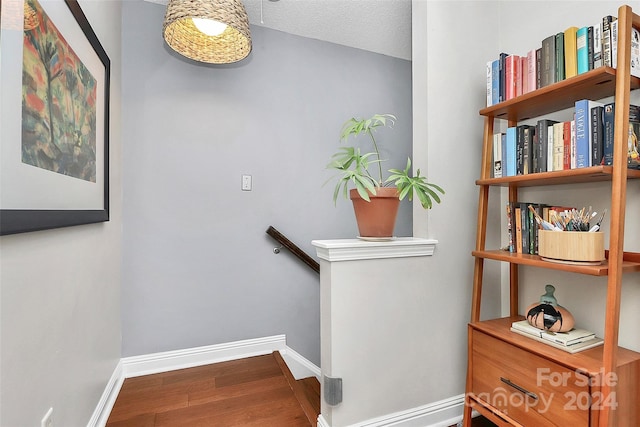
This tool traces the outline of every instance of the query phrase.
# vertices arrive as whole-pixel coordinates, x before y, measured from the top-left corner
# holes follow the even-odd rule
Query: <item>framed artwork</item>
[[[110,60],[77,1],[2,0],[0,19],[0,48],[3,57],[0,66],[0,235],[4,235],[108,221],[109,216],[109,110]]]

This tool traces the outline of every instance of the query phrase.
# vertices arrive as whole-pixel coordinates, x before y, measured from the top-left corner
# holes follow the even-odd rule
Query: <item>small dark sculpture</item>
[[[572,314],[566,309],[558,304],[554,295],[555,287],[549,284],[545,286],[545,294],[541,296],[540,300],[527,308],[527,321],[536,328],[553,332],[566,332],[572,329],[575,325],[575,321]]]

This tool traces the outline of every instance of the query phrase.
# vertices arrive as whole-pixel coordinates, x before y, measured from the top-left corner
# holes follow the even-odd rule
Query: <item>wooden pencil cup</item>
[[[557,231],[539,230],[539,255],[544,259],[549,261],[573,263],[599,264],[605,259],[604,242],[604,232]]]

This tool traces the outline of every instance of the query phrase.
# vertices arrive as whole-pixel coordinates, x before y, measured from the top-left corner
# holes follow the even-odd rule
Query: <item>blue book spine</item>
[[[580,100],[575,102],[575,121],[576,143],[576,167],[579,168],[590,167],[591,151],[589,148],[589,135],[590,131],[588,126],[589,110],[588,100]]]
[[[583,27],[578,29],[576,36],[577,62],[577,73],[581,74],[589,71],[588,43],[588,27]]]
[[[507,128],[506,137],[506,176],[516,176],[516,159],[517,155],[516,151],[517,135],[517,127],[511,127]]]
[[[502,132],[501,137],[501,154],[502,172],[502,176],[508,176],[506,172],[506,159],[507,153],[506,134]]]
[[[500,101],[500,61],[501,60],[497,59],[492,62],[492,105],[497,105]]]

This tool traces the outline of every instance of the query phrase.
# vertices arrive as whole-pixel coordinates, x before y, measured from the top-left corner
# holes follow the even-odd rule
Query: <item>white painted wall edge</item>
[[[350,261],[370,259],[401,258],[423,256],[433,256],[438,241],[434,239],[429,239],[410,237],[397,237],[389,240],[377,241],[369,241],[358,239],[316,240],[312,240],[312,245],[316,247],[317,256],[322,259],[332,262],[343,261]]]
[[[280,351],[287,365],[296,379],[312,376],[320,377],[320,368],[315,365],[295,351],[287,347],[285,334],[274,336],[174,351],[163,352],[131,357],[122,358],[116,367],[89,422],[87,427],[104,427],[107,421],[121,387],[125,379],[140,376],[244,358],[272,353],[274,351]]]
[[[415,408],[390,414],[350,425],[349,427],[442,427],[451,425],[461,420],[464,406],[464,396],[463,394]],[[332,427],[321,415],[318,418],[318,427]]]

